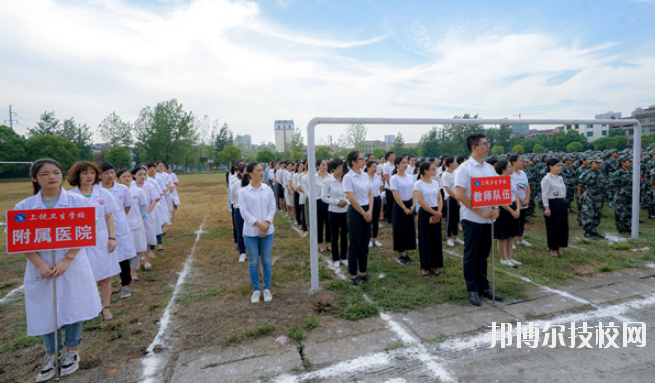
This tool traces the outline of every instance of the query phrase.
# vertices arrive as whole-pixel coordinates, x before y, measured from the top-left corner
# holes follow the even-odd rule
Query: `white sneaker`
[[[340,261],[334,261],[333,266],[333,267],[338,268],[341,266]]]
[[[499,262],[503,265],[509,266],[512,267],[516,267],[511,261],[507,260],[502,260]]]
[[[464,241],[458,238],[457,237],[454,241],[455,244],[459,245],[463,245],[465,244]]]
[[[273,298],[272,299],[272,295],[270,291],[271,290],[264,290],[264,302],[271,302]]]
[[[380,242],[376,240],[376,241],[373,242],[373,245],[376,247],[381,247],[383,246]]]
[[[342,260],[341,259],[341,263],[346,267],[348,267],[348,260],[344,260],[346,259]]]
[[[246,258],[247,257],[245,253],[241,253],[243,254],[240,254],[239,261],[240,262],[242,263],[245,262]]]
[[[454,241],[452,239],[448,239],[447,241],[447,245],[450,247],[454,247],[455,245]]]
[[[261,291],[254,291],[252,296],[251,299],[251,303],[255,304],[259,303],[261,293],[259,292]]]
[[[516,260],[512,259],[508,260],[514,264],[514,265],[518,266],[522,264],[522,263]]]
[[[512,242],[512,249],[516,249],[516,244],[515,246],[514,242]]]
[[[53,356],[48,357],[42,369],[36,379],[36,382],[44,382],[54,377],[55,375],[55,355],[51,355]]]
[[[525,240],[521,241],[517,241],[518,246],[519,245],[522,245],[527,247],[531,247],[532,245]]]
[[[61,364],[61,377],[66,376],[71,374],[78,370],[79,366],[79,356],[77,350],[69,351],[65,353],[62,359]]]
[[[368,247],[371,248],[373,247],[373,242],[371,241],[369,241]]]
[[[150,263],[145,263],[144,265],[144,269],[147,270],[151,270],[152,266]]]

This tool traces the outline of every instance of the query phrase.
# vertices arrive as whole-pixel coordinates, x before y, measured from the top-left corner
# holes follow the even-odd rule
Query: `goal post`
[[[632,222],[631,235],[632,239],[638,239],[639,229],[640,158],[641,146],[641,123],[636,119],[617,120],[613,119],[469,119],[422,119],[400,118],[340,118],[316,117],[309,121],[307,128],[307,145],[309,176],[309,202],[309,216],[311,287],[311,291],[316,293],[319,289],[319,261],[317,235],[317,213],[315,200],[317,195],[316,184],[316,170],[314,165],[316,161],[315,146],[315,133],[317,125],[326,124],[361,124],[384,125],[450,125],[466,123],[485,125],[510,125],[514,124],[545,125],[592,124],[606,124],[610,126],[634,126],[633,161],[632,208]]]

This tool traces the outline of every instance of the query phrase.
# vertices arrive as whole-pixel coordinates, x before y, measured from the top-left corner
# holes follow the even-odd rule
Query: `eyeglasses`
[[[365,160],[362,156],[361,158],[357,158],[357,161],[364,161]]]
[[[487,140],[486,142],[483,142],[476,145],[477,146],[483,146],[490,147],[490,144]]]

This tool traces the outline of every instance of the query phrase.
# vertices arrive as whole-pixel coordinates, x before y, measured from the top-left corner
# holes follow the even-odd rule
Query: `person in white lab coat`
[[[52,260],[50,251],[43,251],[24,253],[27,260],[24,281],[25,286],[24,290],[28,336],[42,336],[46,349],[47,358],[44,366],[37,376],[37,383],[51,379],[55,374],[55,334],[58,338],[59,351],[62,347],[61,336],[61,327],[66,327],[64,344],[68,351],[62,356],[60,365],[62,376],[70,375],[79,368],[79,358],[77,347],[81,341],[82,322],[97,317],[102,308],[97,292],[94,278],[85,248],[63,249],[55,251],[55,265],[51,264]],[[67,192],[62,186],[65,171],[57,161],[50,159],[41,159],[34,162],[30,170],[34,191],[34,195],[17,203],[15,210],[56,208],[91,207],[90,203],[83,197]],[[53,331],[54,321],[52,277],[56,277],[57,293],[57,334]]]
[[[121,184],[129,188],[133,203],[132,209],[130,209],[127,215],[127,220],[136,254],[133,258],[129,259],[130,274],[131,282],[138,281],[137,273],[140,263],[141,255],[147,251],[147,246],[144,222],[147,216],[148,200],[144,191],[131,183],[134,179],[130,171],[126,169],[122,169],[116,173]]]

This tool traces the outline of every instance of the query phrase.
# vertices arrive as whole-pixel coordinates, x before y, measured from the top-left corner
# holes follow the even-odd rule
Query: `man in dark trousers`
[[[494,177],[498,176],[494,168],[483,160],[488,153],[490,145],[483,133],[473,133],[468,137],[466,142],[471,155],[469,159],[458,167],[455,183],[457,199],[461,204],[460,217],[464,234],[464,248],[463,269],[470,302],[476,306],[481,306],[480,295],[492,299],[494,294],[490,288],[487,278],[487,261],[492,244],[492,221],[500,216],[498,209],[489,207],[477,208],[471,208],[471,179],[481,177]],[[495,294],[495,301],[502,301],[503,297]]]

